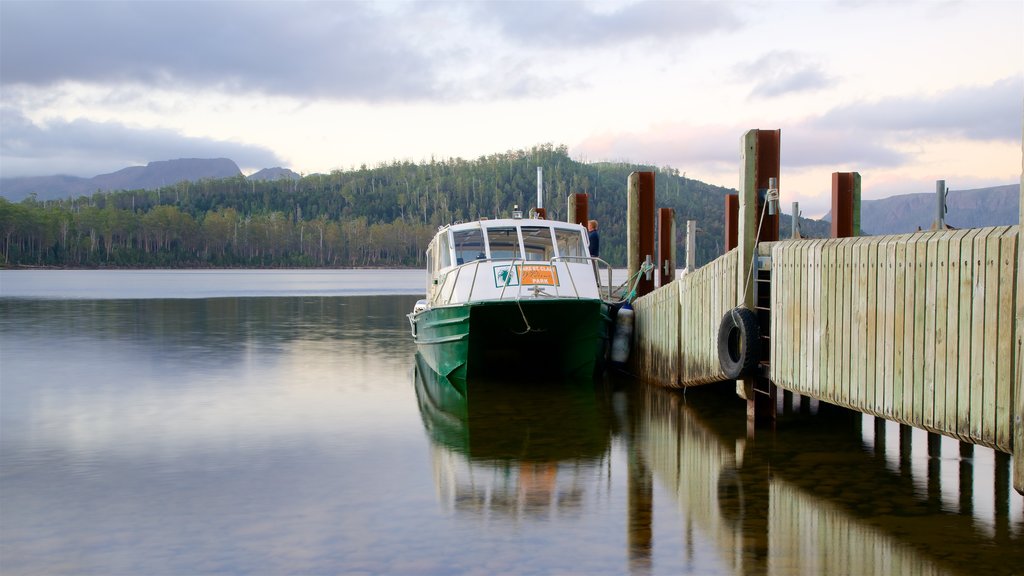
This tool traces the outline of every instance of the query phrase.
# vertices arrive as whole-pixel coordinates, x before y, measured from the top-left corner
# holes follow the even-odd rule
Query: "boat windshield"
[[[482,231],[478,228],[473,228],[454,231],[452,234],[455,247],[456,264],[460,265],[472,261],[485,258],[485,252]]]
[[[515,227],[495,227],[487,229],[487,239],[490,251],[490,258],[495,259],[508,259],[521,258],[519,247],[519,241],[517,231]]]
[[[582,234],[577,231],[561,229],[555,229],[555,235],[560,257],[586,257],[588,255],[584,248]]]
[[[551,231],[549,227],[522,226],[522,233],[526,261],[547,261],[554,257],[554,250],[552,242]]]

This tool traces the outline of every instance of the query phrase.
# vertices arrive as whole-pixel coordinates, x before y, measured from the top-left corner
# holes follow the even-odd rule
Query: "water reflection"
[[[861,415],[822,404],[815,416],[784,418],[776,432],[747,439],[742,404],[730,395],[700,392],[683,395],[645,387],[635,396],[642,416],[634,438],[636,449],[649,464],[657,481],[668,490],[685,519],[684,549],[691,550],[698,531],[713,539],[722,561],[735,573],[810,574],[841,573],[863,574],[1012,573],[1024,565],[1021,530],[1005,530],[994,540],[972,515],[944,509],[939,498],[916,489],[911,477],[889,468],[884,454],[865,447],[860,438]]]
[[[416,394],[424,427],[431,438],[435,480],[442,505],[448,509],[485,518],[500,517],[510,519],[547,518],[580,512],[586,490],[600,490],[613,432],[613,423],[608,391],[589,383],[539,382],[475,380],[468,384],[468,394],[465,398],[444,377],[433,372],[417,353],[414,374]]]

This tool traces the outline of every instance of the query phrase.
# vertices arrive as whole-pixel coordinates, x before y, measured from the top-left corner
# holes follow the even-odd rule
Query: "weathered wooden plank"
[[[825,271],[822,267],[824,240],[815,241],[813,252],[813,269],[812,274],[813,290],[811,310],[813,314],[811,343],[812,347],[809,364],[811,375],[809,386],[806,391],[808,395],[817,397],[821,386],[822,372],[822,340],[824,336],[824,312],[822,306],[822,284],[826,276]]]
[[[985,272],[985,305],[984,336],[983,407],[982,438],[988,446],[995,446],[995,431],[997,426],[996,413],[996,383],[998,320],[1000,250],[999,246],[1003,228],[997,228],[990,233],[986,241]]]
[[[929,235],[925,247],[927,267],[924,271],[925,275],[924,298],[925,305],[924,314],[924,347],[922,355],[924,363],[923,381],[919,390],[915,388],[915,410],[921,423],[927,428],[934,427],[935,367],[936,362],[935,349],[937,326],[936,318],[937,314],[936,308],[937,296],[936,292],[937,276],[937,249],[938,237],[946,232],[937,232]]]
[[[971,441],[982,444],[984,435],[983,431],[985,407],[984,402],[985,352],[986,294],[986,282],[987,240],[993,229],[986,228],[981,230],[974,239],[973,266],[971,338],[972,347],[970,376],[971,380],[969,431]]]
[[[849,398],[850,405],[859,407],[863,404],[861,394],[863,359],[861,355],[862,337],[862,331],[864,323],[864,312],[862,304],[865,277],[862,273],[861,248],[864,244],[861,238],[856,238],[851,247],[852,254],[851,271],[851,297],[850,301],[851,317],[850,375]]]
[[[940,235],[936,246],[935,267],[936,272],[935,295],[935,321],[934,362],[934,392],[932,396],[932,423],[935,429],[941,432],[946,432],[945,420],[946,384],[946,360],[949,354],[947,333],[949,304],[948,293],[948,283],[950,274],[949,265],[949,249],[950,241],[956,234],[952,232],[947,232]]]
[[[895,293],[896,279],[896,253],[898,237],[893,236],[884,244],[885,257],[881,261],[885,269],[885,288],[883,292],[886,296],[884,312],[884,323],[883,332],[879,340],[882,344],[884,353],[880,365],[883,370],[884,378],[883,385],[884,389],[880,413],[888,417],[893,417],[893,388],[894,376],[893,371],[895,350],[894,345],[896,332],[895,328],[896,318],[895,313],[897,298]]]
[[[864,381],[865,406],[871,408],[871,412],[877,414],[878,408],[875,391],[876,373],[877,327],[879,290],[877,281],[879,257],[879,242],[873,242],[867,245],[867,260],[865,266],[867,277],[867,287],[866,312],[867,316],[865,345],[866,359]]]
[[[908,368],[913,360],[912,355],[907,352],[913,350],[912,344],[914,335],[913,327],[914,295],[914,276],[913,272],[916,261],[916,253],[913,242],[914,236],[902,235],[897,243],[895,291],[897,302],[902,298],[902,304],[897,304],[895,314],[895,330],[893,338],[894,351],[892,368],[893,372],[892,411],[888,413],[897,419],[904,420],[908,417],[905,398],[910,396],[909,383],[905,384],[909,372]]]
[[[966,442],[971,442],[970,421],[972,394],[972,363],[974,354],[972,337],[973,321],[973,297],[975,268],[974,253],[975,239],[983,229],[972,229],[961,241],[960,267],[958,336],[960,353],[958,365],[957,408],[957,437]]]
[[[919,265],[915,267],[915,306],[914,317],[915,333],[913,342],[914,348],[907,353],[912,354],[913,364],[913,373],[912,394],[905,397],[907,413],[913,416],[908,419],[908,423],[918,426],[923,425],[922,410],[923,399],[926,329],[925,320],[928,309],[926,303],[927,253],[927,234],[916,243],[915,248]]]
[[[961,265],[961,248],[963,241],[969,230],[960,230],[950,239],[948,259],[947,306],[946,363],[945,412],[943,431],[955,435],[957,427],[957,414],[958,410],[957,393],[959,385],[959,365],[962,352],[959,339],[960,331],[959,323],[961,302],[959,297]]]
[[[805,345],[806,338],[805,322],[807,297],[807,280],[806,273],[807,241],[799,241],[796,246],[795,260],[796,272],[794,277],[795,285],[795,298],[794,303],[797,309],[794,316],[795,324],[795,330],[793,358],[794,363],[793,372],[794,383],[802,383],[806,375]]]
[[[839,379],[840,389],[837,398],[842,405],[849,406],[850,396],[851,340],[853,334],[852,317],[852,277],[851,273],[852,259],[852,244],[857,238],[847,238],[840,243],[841,263],[839,281],[842,287],[841,297],[837,307],[841,316],[840,345],[839,354],[841,362]]]
[[[1013,358],[1014,324],[1014,297],[1017,281],[1021,281],[1016,275],[1017,244],[1019,237],[1018,227],[1011,226],[1001,235],[999,251],[999,300],[997,316],[998,320],[996,386],[996,446],[1003,451],[1012,452],[1013,414],[1012,410],[1014,373]]]

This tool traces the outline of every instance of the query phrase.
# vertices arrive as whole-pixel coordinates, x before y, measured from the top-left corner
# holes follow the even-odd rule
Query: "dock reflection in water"
[[[952,510],[943,504],[931,478],[932,490],[921,490],[908,471],[911,461],[894,471],[884,452],[862,442],[860,414],[821,404],[813,417],[783,419],[775,433],[765,432],[748,441],[741,405],[728,394],[699,393],[681,394],[647,388],[637,394],[639,421],[633,438],[634,450],[650,466],[654,481],[665,487],[685,519],[684,548],[691,554],[699,533],[715,542],[718,554],[732,573],[809,574],[1018,574],[1024,566],[1024,528],[1017,504],[1015,519],[1009,518],[1010,501],[1018,497],[1002,492],[1000,523],[994,534],[969,510]],[[655,516],[665,507],[659,502]]]

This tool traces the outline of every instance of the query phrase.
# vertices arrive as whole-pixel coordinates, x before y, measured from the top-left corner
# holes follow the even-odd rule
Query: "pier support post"
[[[676,256],[675,210],[671,208],[659,208],[658,213],[658,235],[659,239],[658,254],[658,259],[660,278],[659,286],[663,286],[675,280]]]
[[[772,216],[764,209],[770,178],[779,181],[780,169],[780,150],[781,130],[755,130],[746,132],[741,140],[741,156],[737,239],[739,251],[737,278],[738,305],[757,311],[762,336],[770,332],[770,310],[766,315],[755,309],[753,265],[756,258],[755,244],[760,241],[778,241],[779,218],[778,211]],[[768,378],[758,375],[737,382],[737,394],[747,401],[748,431],[761,426],[774,427],[777,389]]]
[[[628,176],[627,193],[627,270],[630,278],[640,270],[641,265],[648,257],[655,263],[654,238],[655,206],[655,172],[633,172]],[[637,296],[642,296],[652,291],[654,287],[653,273],[649,279],[641,275],[637,288]]]
[[[588,194],[575,193],[568,196],[567,201],[567,217],[565,221],[586,226],[589,219],[588,210]]]
[[[832,209],[831,238],[846,238],[860,235],[860,199],[861,179],[859,173],[853,172],[840,173],[835,171],[832,175]]]
[[[692,220],[687,220],[686,237],[686,262],[685,266],[687,273],[693,273],[696,269],[696,253],[695,255],[696,247],[696,221]]]
[[[1014,488],[1019,494],[1024,494],[1024,154],[1022,154],[1021,177],[1017,246],[1018,250],[1016,276],[1017,280],[1015,336],[1015,368],[1016,372],[1014,398],[1015,409],[1013,426],[1014,430],[1013,440],[1014,472],[1013,482]],[[1024,138],[1024,124],[1022,124],[1022,138]],[[1022,140],[1022,153],[1024,152],[1024,140]]]
[[[723,253],[727,253],[738,245],[738,229],[739,207],[739,196],[735,194],[728,194],[725,198],[725,243]]]

